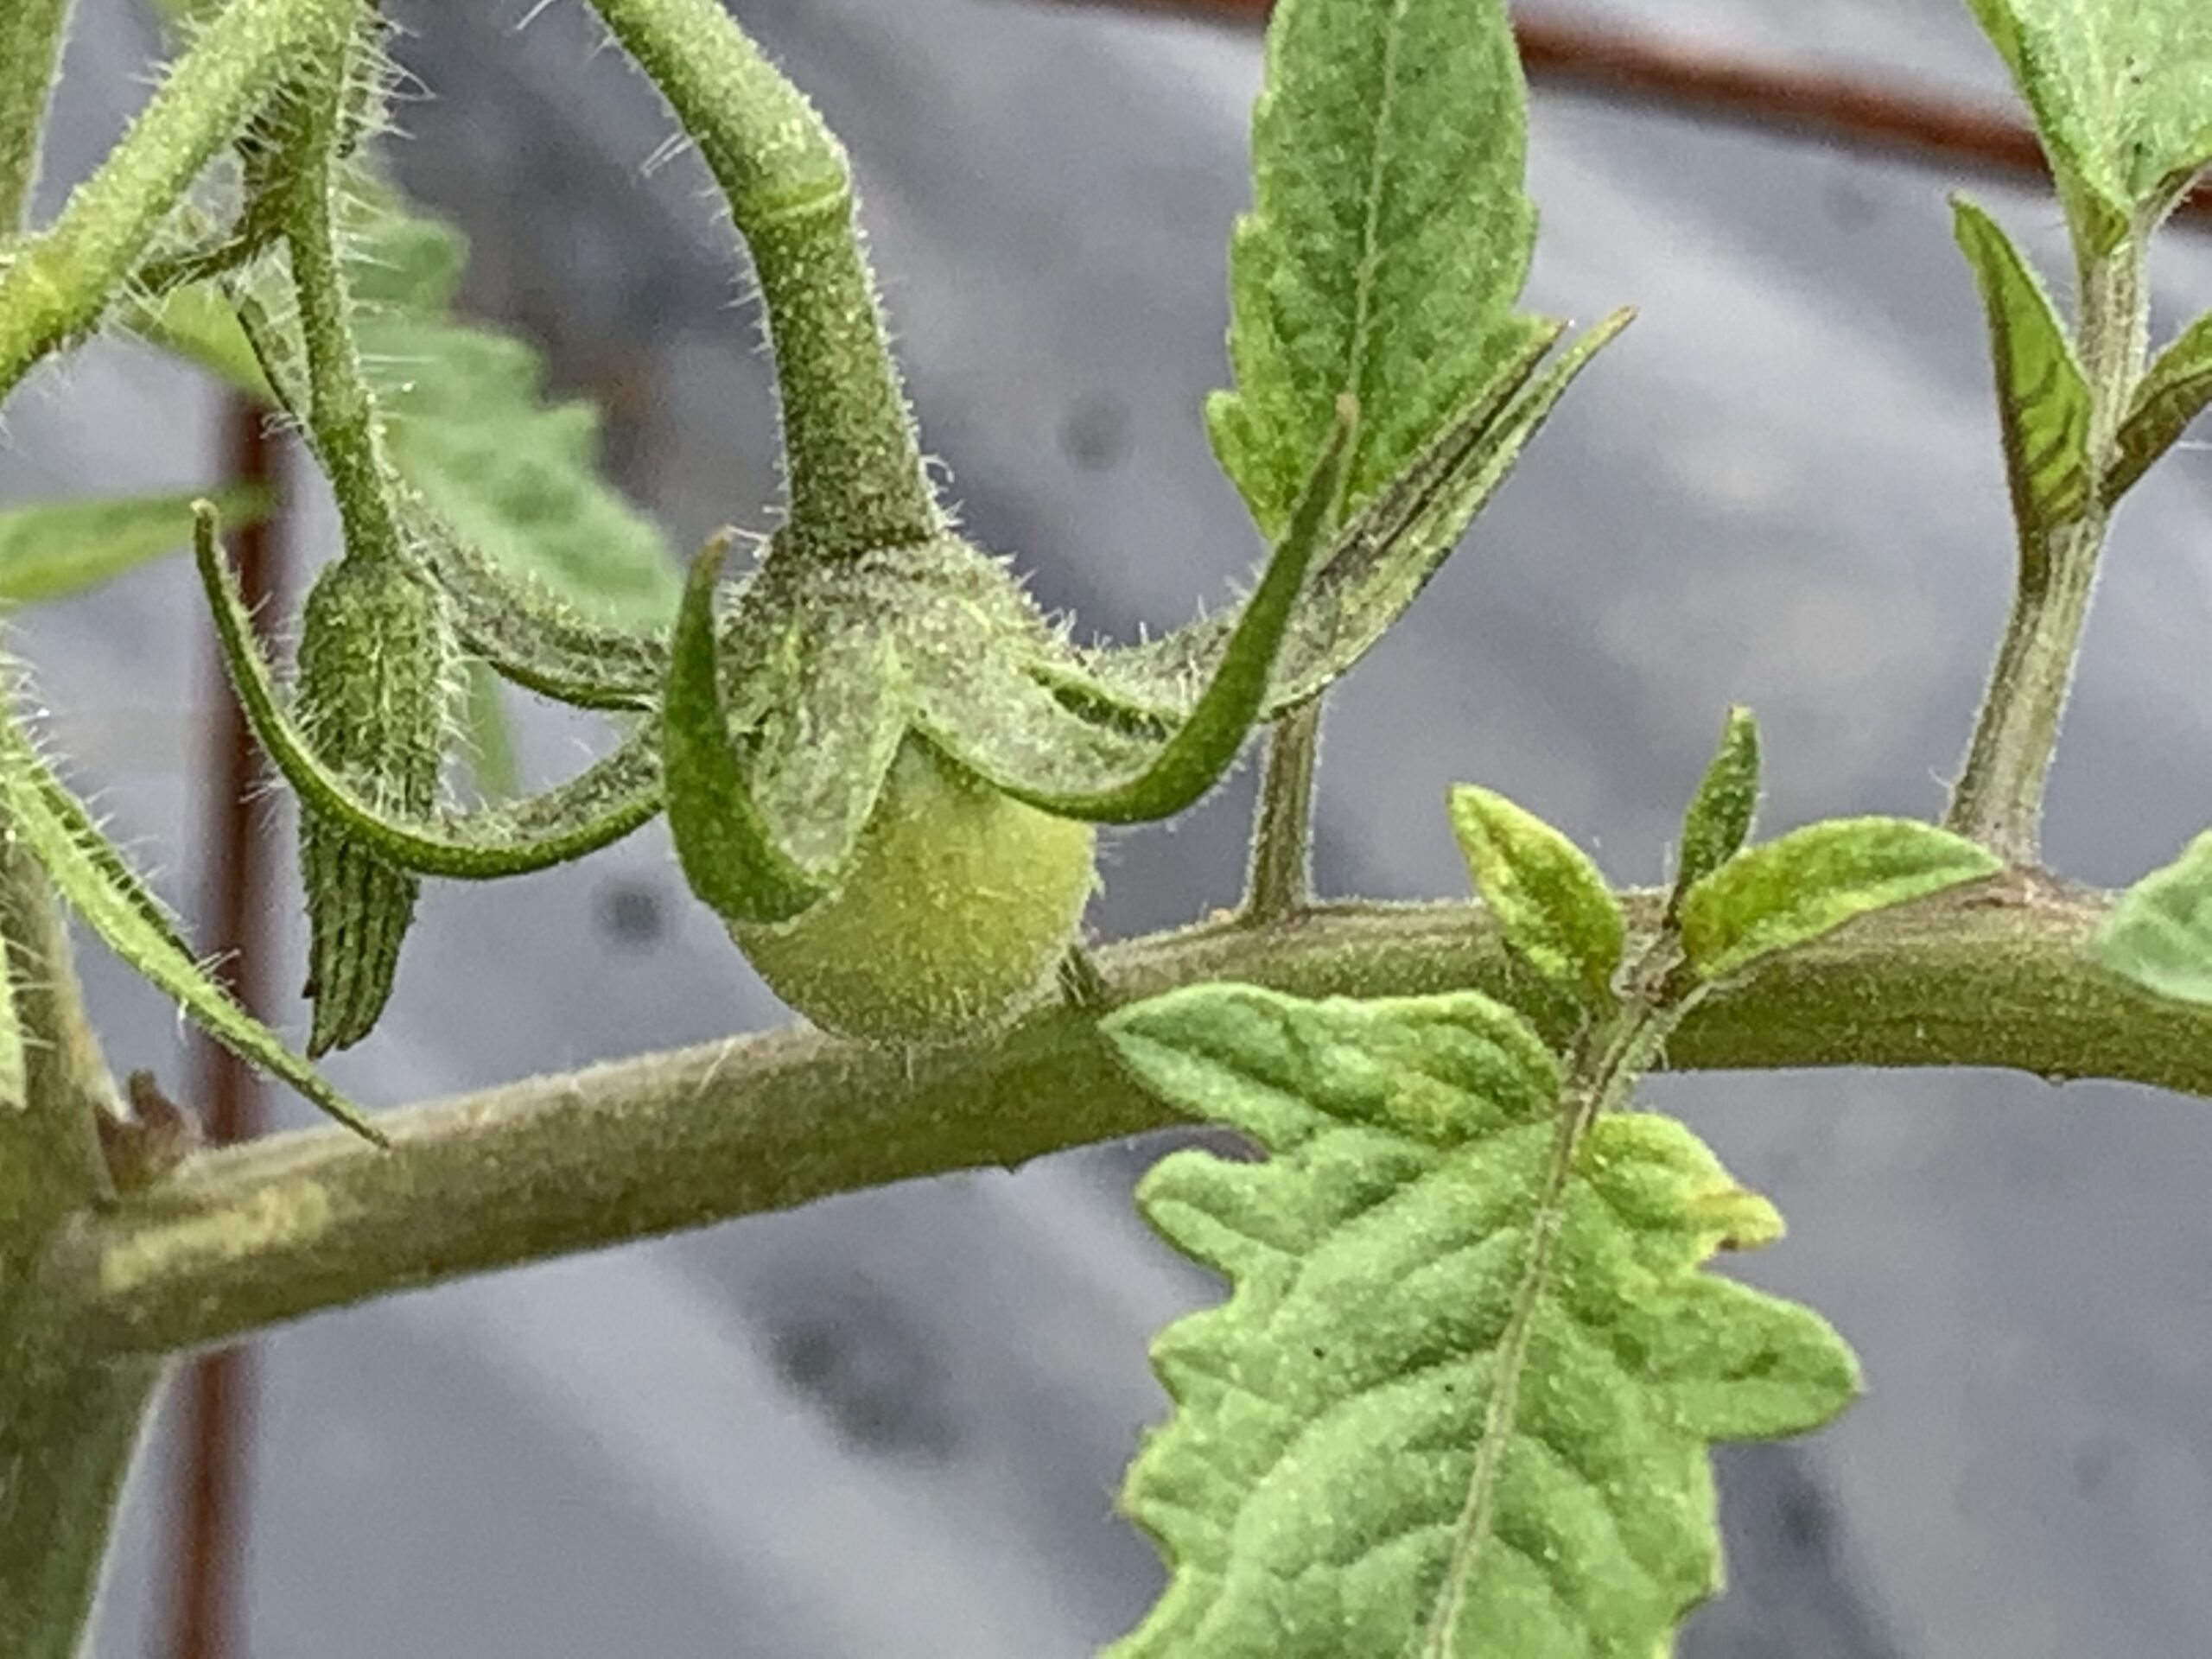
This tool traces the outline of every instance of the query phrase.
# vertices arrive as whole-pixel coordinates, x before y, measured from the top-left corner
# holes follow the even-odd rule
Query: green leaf
[[[1997,873],[2000,861],[1966,838],[1917,821],[1881,817],[1862,817],[1816,823],[1738,855],[1689,888],[1680,907],[1680,931],[1689,965],[1706,979],[1723,979],[1768,954],[1804,944],[1859,916]]]
[[[0,604],[21,604],[63,597],[92,588],[141,564],[189,545],[193,526],[192,506],[200,495],[181,493],[29,504],[0,512]],[[268,510],[267,493],[245,486],[213,493],[224,515],[237,523],[252,523]]]
[[[1559,1065],[1516,1014],[1478,995],[1312,1003],[1247,987],[1206,986],[1179,991],[1109,1016],[1103,1029],[1140,1083],[1179,1111],[1241,1129],[1272,1156],[1255,1165],[1190,1150],[1167,1157],[1140,1184],[1139,1205],[1166,1239],[1231,1281],[1227,1304],[1174,1325],[1154,1343],[1154,1362],[1178,1409],[1132,1466],[1123,1506],[1160,1543],[1173,1571],[1168,1591],[1112,1659],[1561,1658],[1668,1652],[1672,1632],[1721,1576],[1707,1443],[1799,1433],[1827,1421],[1853,1399],[1858,1371],[1841,1339],[1812,1313],[1697,1270],[1716,1249],[1758,1246],[1781,1231],[1772,1206],[1739,1187],[1682,1125],[1639,1111],[1605,1115],[1579,1144],[1561,1134]]]
[[[349,181],[344,246],[362,374],[376,397],[387,458],[410,494],[499,569],[593,622],[655,629],[670,622],[681,583],[658,530],[598,472],[598,413],[585,402],[544,403],[537,353],[518,339],[456,318],[452,302],[466,259],[466,239],[452,226],[401,205],[395,193],[358,168]],[[253,392],[302,413],[296,375],[283,371],[299,359],[296,317],[283,292],[282,267],[264,264],[238,279],[243,296],[227,318],[211,314],[192,284],[135,320],[143,333]]]
[[[2197,0],[1968,0],[2005,60],[2035,118],[2079,245],[2093,253],[2108,252],[2129,233],[2132,222],[2169,207],[2196,172],[2212,162],[2212,11]]]
[[[185,283],[156,298],[128,296],[118,305],[117,316],[123,325],[148,341],[210,372],[233,389],[272,407],[278,402],[233,304],[217,281],[205,280]]]
[[[462,721],[469,764],[478,792],[489,800],[503,800],[520,792],[520,773],[512,724],[503,702],[499,676],[483,663],[477,660],[467,664]]]
[[[2108,968],[2158,995],[2187,1001],[2212,1002],[2212,831],[2196,838],[2176,861],[2143,878],[2122,894],[2093,939],[2092,953]]]
[[[1984,212],[1963,198],[1954,198],[1955,231],[1981,292],[1989,330],[2009,489],[2024,559],[2041,559],[2043,538],[2051,531],[2080,517],[2094,499],[2088,446],[2092,401],[2086,378],[2048,295],[2014,245]]]
[[[1677,908],[1688,889],[1735,856],[1744,846],[1755,817],[1760,781],[1760,753],[1758,728],[1750,709],[1736,706],[1728,712],[1719,747],[1684,817],[1679,867],[1670,900],[1670,910]]]
[[[386,1139],[360,1111],[207,974],[156,914],[149,916],[149,897],[135,879],[118,880],[123,860],[111,843],[90,830],[91,817],[44,763],[12,718],[0,717],[0,799],[12,830],[24,840],[63,899],[133,969],[171,996],[202,1029],[240,1058],[281,1078],[333,1117],[380,1146]]]
[[[1270,719],[1308,702],[1352,668],[1397,620],[1442,566],[1583,367],[1627,326],[1633,314],[1624,309],[1599,322],[1536,375],[1558,332],[1548,327],[1511,366],[1467,403],[1431,443],[1360,507],[1306,584],[1276,663],[1262,712]],[[1075,706],[1122,724],[1184,719],[1198,688],[1206,683],[1243,610],[1240,605],[1141,645],[1087,652],[1073,675],[1058,660],[1040,664],[1034,671]]]
[[[1270,543],[1280,539],[1341,395],[1356,397],[1364,416],[1348,467],[1342,511],[1354,512],[1552,324],[1511,311],[1525,280],[1534,240],[1535,209],[1523,193],[1525,90],[1504,4],[1493,0],[1281,0],[1268,29],[1265,82],[1253,124],[1254,209],[1238,223],[1230,251],[1234,392],[1216,393],[1206,410],[1215,451]]]
[[[2212,314],[2207,314],[2168,345],[2155,360],[2138,388],[2115,439],[2117,454],[2102,482],[2106,502],[2115,502],[2178,441],[2188,426],[2212,404]]]
[[[1502,926],[1508,942],[1546,976],[1574,986],[1596,1007],[1611,1005],[1611,980],[1621,963],[1625,938],[1624,918],[1594,863],[1559,830],[1501,795],[1471,785],[1458,785],[1450,791],[1449,808],[1453,830],[1484,901]]]

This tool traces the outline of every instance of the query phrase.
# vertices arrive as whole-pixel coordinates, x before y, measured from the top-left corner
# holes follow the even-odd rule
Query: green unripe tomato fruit
[[[869,1039],[936,1045],[986,1033],[1005,1023],[1037,991],[1071,941],[1096,880],[1093,827],[1049,815],[1004,795],[909,736],[895,760],[840,888],[796,918],[779,925],[732,924],[731,935],[763,978],[789,1005],[827,1030]]]

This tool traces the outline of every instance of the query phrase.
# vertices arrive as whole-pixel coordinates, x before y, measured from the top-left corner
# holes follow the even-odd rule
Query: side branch
[[[340,1130],[306,1131],[198,1156],[162,1185],[73,1223],[48,1259],[46,1283],[92,1352],[146,1354],[220,1341],[289,1318],[450,1278],[955,1169],[1017,1164],[1050,1152],[1163,1127],[1170,1117],[1119,1074],[1094,1030],[1095,1011],[1041,1009],[997,1046],[913,1056],[793,1031],[654,1055],[384,1115],[396,1149],[382,1154]],[[2103,1076],[2212,1096],[2212,1009],[2153,999],[2095,966],[2082,947],[2106,906],[2101,897],[2018,876],[1863,919],[1709,1001],[1673,1038],[1669,1061],[1681,1070],[1936,1065],[2017,1067],[2051,1079]],[[1474,987],[1533,1007],[1544,995],[1509,958],[1481,908],[1461,905],[1328,906],[1272,927],[1224,925],[1139,940],[1099,953],[1103,988],[1113,1004],[1200,981],[1235,979],[1308,995],[1407,995]],[[1662,899],[1644,893],[1634,904],[1647,923]]]

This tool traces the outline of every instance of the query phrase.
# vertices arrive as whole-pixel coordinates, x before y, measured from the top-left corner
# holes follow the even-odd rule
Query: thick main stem
[[[846,152],[803,95],[779,73],[715,0],[593,0],[618,41],[656,85],[699,147],[753,257],[779,378],[790,502],[781,545],[817,556],[839,556],[911,544],[936,534],[941,524],[860,239]]]
[[[2044,793],[2106,539],[2109,513],[2095,485],[2113,462],[2114,437],[2143,370],[2147,314],[2140,238],[2131,238],[2116,251],[2084,266],[2077,340],[2092,398],[2088,445],[2092,486],[2081,516],[2047,532],[2024,525],[2015,598],[1947,818],[1948,827],[1981,843],[2011,864],[2025,868],[2037,861]]]
[[[1014,1165],[1046,1153],[1161,1127],[1168,1119],[1120,1072],[1097,1034],[1093,1008],[1044,1008],[992,1046],[910,1054],[795,1031],[652,1056],[383,1116],[396,1149],[382,1153],[339,1129],[288,1135],[196,1157],[162,1185],[78,1218],[49,1255],[44,1286],[92,1352],[149,1354],[211,1343],[318,1310],[458,1276],[967,1166]],[[1670,1066],[1765,1069],[1828,1065],[2012,1065],[2052,1078],[2101,1075],[2212,1095],[2212,1010],[2151,997],[2096,967],[2083,948],[2105,902],[2024,881],[2013,890],[1950,896],[1865,918],[1700,1006],[1669,1043]],[[1412,995],[1478,988],[1522,1007],[1544,1007],[1543,988],[1515,964],[1478,906],[1328,906],[1272,929],[1225,925],[1115,946],[1097,957],[1104,995],[1114,1004],[1188,984],[1228,978],[1307,995]],[[1655,922],[1664,895],[1641,894],[1633,906],[1642,925]],[[1553,1040],[1567,1040],[1572,1013],[1562,1006]]]
[[[14,232],[24,220],[35,185],[44,121],[51,88],[58,74],[71,0],[0,0],[0,238]]]

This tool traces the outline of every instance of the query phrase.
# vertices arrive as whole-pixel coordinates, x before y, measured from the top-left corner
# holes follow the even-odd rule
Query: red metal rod
[[[2049,176],[2039,143],[2030,127],[1999,111],[1869,79],[1786,67],[1646,35],[1522,12],[1514,23],[1530,79],[1639,101],[1663,110],[1855,145],[1899,150],[1930,161],[1954,162],[1986,171]],[[1271,0],[1077,0],[1077,3],[1113,4],[1258,26],[1271,11]],[[2200,190],[2181,210],[2187,216],[2212,219],[2212,190]]]
[[[179,1382],[181,1393],[171,1543],[173,1561],[167,1649],[172,1659],[223,1659],[238,1651],[252,1394],[251,1350],[239,1345],[200,1357]],[[203,827],[207,854],[204,933],[241,1002],[258,1013],[266,1006],[269,837],[258,833],[259,764],[253,741],[216,655],[209,709],[208,788]],[[233,532],[230,548],[241,587],[262,615],[276,608],[265,602],[283,588],[281,454],[267,431],[265,413],[251,398],[233,398],[226,415],[232,478],[267,487],[276,503],[263,521]],[[215,1144],[249,1139],[259,1127],[259,1084],[254,1072],[224,1048],[203,1037],[198,1047],[200,1075],[194,1097],[201,1103],[206,1136]]]

